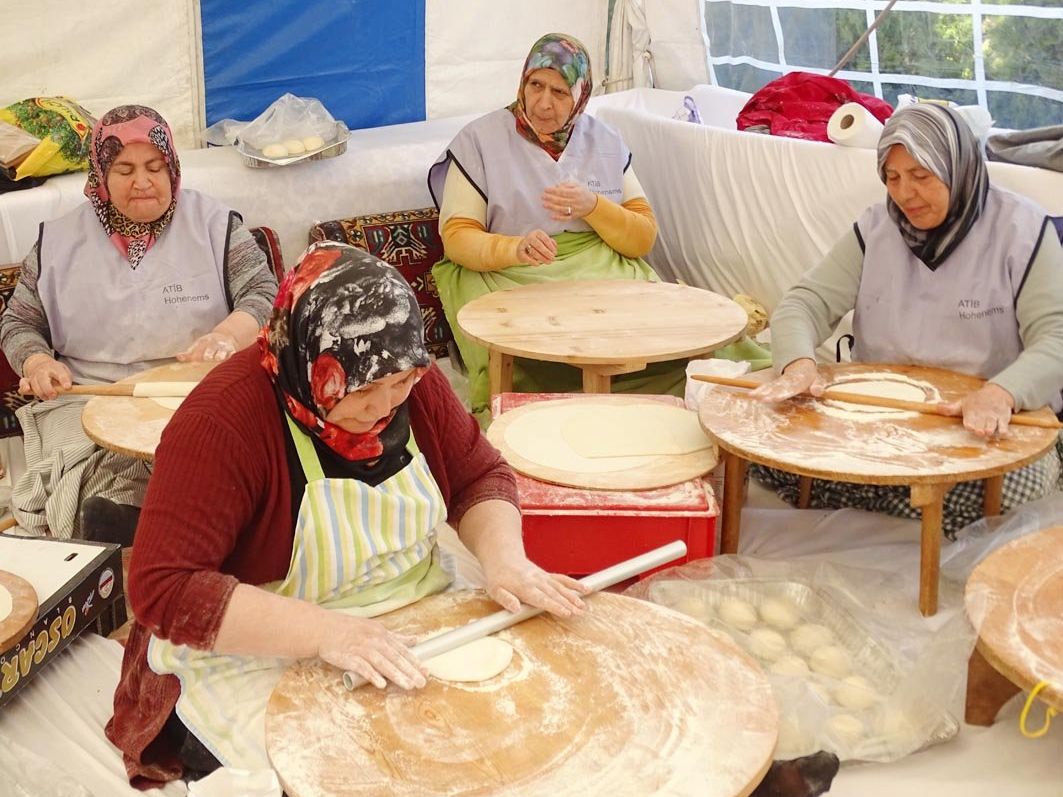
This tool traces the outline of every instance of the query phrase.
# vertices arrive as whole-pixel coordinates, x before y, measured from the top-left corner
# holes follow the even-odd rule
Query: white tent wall
[[[134,102],[154,107],[170,122],[178,147],[193,147],[204,122],[197,0],[119,0],[82,4],[59,0],[5,0],[4,24],[0,30],[0,103],[6,104],[33,96],[67,96],[97,115],[116,105]]]
[[[533,4],[493,0],[426,0],[425,45],[425,100],[428,119],[483,112],[508,104],[515,99],[520,71],[531,44],[544,33],[561,32],[575,36],[587,47],[591,57],[593,76],[598,87],[604,77],[609,0],[541,0]]]
[[[205,121],[198,0],[156,0],[150,3],[127,0],[82,5],[56,0],[9,0],[5,5],[5,24],[0,34],[0,103],[6,104],[26,97],[59,95],[71,97],[96,114],[121,103],[134,102],[157,108],[170,123],[179,148],[197,147]],[[596,82],[604,77],[609,0],[542,0],[534,5],[493,0],[425,0],[425,102],[427,119],[482,112],[507,104],[514,98],[520,68],[531,44],[542,34],[555,31],[573,34],[589,48]],[[283,30],[277,32],[278,46],[283,46]]]

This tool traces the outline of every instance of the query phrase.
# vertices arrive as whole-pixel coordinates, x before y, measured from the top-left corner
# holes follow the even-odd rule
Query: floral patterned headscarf
[[[304,431],[321,440],[327,447],[348,461],[374,460],[406,447],[409,428],[408,412],[397,410],[366,433],[351,433],[325,420],[327,413],[347,394],[380,378],[412,368],[428,367],[430,361],[423,337],[423,322],[414,292],[395,268],[362,250],[345,244],[325,242],[312,245],[279,286],[271,318],[258,337],[263,363],[288,414]]]
[[[154,109],[137,105],[125,105],[114,108],[103,115],[93,128],[89,152],[90,164],[87,183],[84,191],[108,237],[134,269],[171,221],[175,208],[180,185],[180,165],[173,143],[172,133],[166,121]],[[132,143],[149,143],[156,147],[166,161],[171,185],[171,202],[162,216],[154,221],[144,223],[131,220],[112,205],[107,187],[107,176],[114,161],[125,146]]]
[[[516,118],[516,128],[522,136],[543,149],[557,160],[567,145],[573,126],[589,101],[593,86],[590,59],[586,49],[576,38],[563,34],[551,33],[543,36],[533,46],[525,62],[516,101],[507,107]],[[564,78],[572,93],[574,104],[568,119],[560,129],[550,134],[539,134],[528,118],[524,103],[525,86],[531,73],[544,68],[554,69]]]

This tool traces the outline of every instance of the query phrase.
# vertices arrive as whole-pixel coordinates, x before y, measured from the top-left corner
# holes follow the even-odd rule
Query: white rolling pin
[[[411,651],[421,660],[429,659],[543,613],[543,609],[523,606],[517,613],[502,610],[461,627],[431,638],[414,646]],[[687,551],[685,543],[678,540],[582,578],[580,582],[589,588],[593,593],[684,556]],[[354,671],[344,671],[343,682],[347,689],[354,690],[368,682]]]

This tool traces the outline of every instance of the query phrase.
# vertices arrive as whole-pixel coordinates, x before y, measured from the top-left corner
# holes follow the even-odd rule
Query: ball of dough
[[[740,599],[726,599],[719,604],[719,617],[728,625],[742,631],[749,631],[757,624],[757,613],[752,605]]]
[[[808,666],[804,660],[796,655],[781,655],[777,660],[772,663],[769,669],[772,673],[780,675],[799,677],[807,675],[810,672]]]
[[[799,620],[799,614],[795,606],[788,601],[780,599],[767,599],[761,603],[759,610],[761,619],[768,625],[779,630],[787,631],[793,628]]]
[[[285,145],[276,143],[268,145],[262,149],[262,153],[266,158],[275,159],[280,159],[288,156],[288,152]]]
[[[287,154],[291,156],[303,154],[306,148],[300,139],[291,139],[283,141],[283,144],[287,152]]]
[[[850,746],[861,739],[865,730],[863,722],[852,714],[837,714],[829,719],[825,725],[826,733],[839,744]]]
[[[820,674],[840,679],[848,675],[851,669],[851,657],[845,649],[835,645],[826,645],[815,650],[810,657],[809,663],[812,670]]]
[[[319,136],[309,136],[302,139],[302,144],[306,151],[309,152],[322,148],[324,145],[324,140]]]
[[[828,628],[822,625],[809,623],[799,626],[790,634],[790,643],[796,651],[804,655],[808,655],[818,648],[828,645],[833,639],[833,632]]]
[[[885,739],[896,742],[902,742],[910,740],[917,732],[916,725],[904,710],[895,708],[885,708],[876,718],[874,725],[876,732]]]
[[[712,618],[712,609],[703,599],[695,595],[687,595],[676,600],[671,608],[699,621],[708,623]]]
[[[487,680],[499,674],[509,666],[513,656],[513,648],[509,643],[493,636],[489,636],[475,640],[450,651],[425,660],[424,665],[431,675],[442,680],[462,682],[475,682]]]
[[[785,638],[773,629],[758,628],[751,632],[748,645],[751,653],[758,658],[769,661],[776,661],[787,649],[787,644]]]
[[[861,676],[857,675],[852,675],[845,678],[842,682],[834,691],[834,696],[839,705],[852,710],[862,710],[877,702],[879,696],[869,681]]]

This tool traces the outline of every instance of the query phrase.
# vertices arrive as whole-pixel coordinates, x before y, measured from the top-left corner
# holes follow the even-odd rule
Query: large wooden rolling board
[[[598,594],[588,599],[589,612],[568,621],[542,615],[498,633],[515,647],[513,661],[503,673],[484,683],[460,684],[433,680],[421,691],[365,687],[350,693],[343,687],[339,671],[319,661],[298,663],[288,670],[270,697],[266,720],[267,750],[288,795],[296,797],[471,795],[685,795],[692,797],[745,797],[756,786],[769,766],[777,735],[778,714],[768,681],[756,664],[730,640],[681,615],[656,605],[612,594]],[[393,630],[418,635],[459,626],[497,610],[497,605],[477,593],[459,592],[432,596],[381,619]]]
[[[1038,694],[1039,698],[1059,711],[1063,711],[1063,527],[1053,527],[1019,538],[993,552],[978,565],[969,577],[965,591],[966,611],[978,633],[977,645],[969,666],[967,701],[967,721],[973,724],[989,725],[1005,701],[1021,689],[1031,690],[1044,680],[1045,685]]]
[[[102,447],[139,459],[152,460],[163,430],[175,412],[150,398],[106,396],[97,396],[88,401],[82,413],[82,425],[88,437]],[[218,362],[195,362],[191,363],[172,363],[147,370],[121,381],[123,383],[151,382],[199,382]]]

